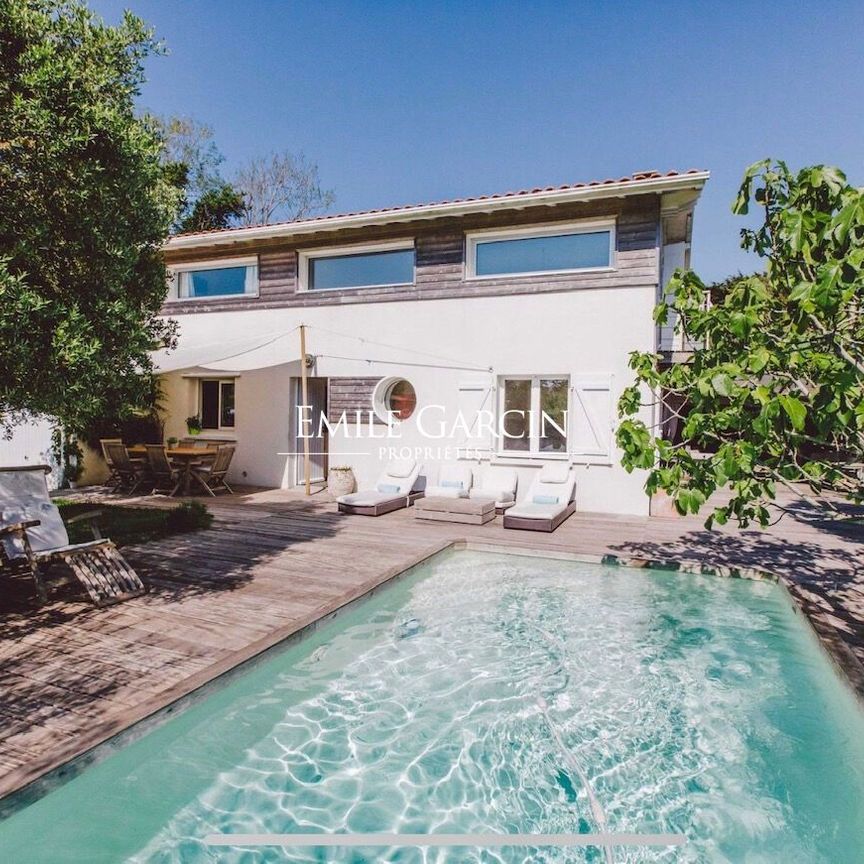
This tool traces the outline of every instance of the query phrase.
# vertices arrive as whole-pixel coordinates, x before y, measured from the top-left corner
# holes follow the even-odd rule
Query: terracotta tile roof
[[[628,176],[553,186],[513,191],[508,192],[407,205],[403,205],[305,218],[301,220],[290,220],[268,223],[266,227],[287,226],[295,222],[301,222],[305,224],[317,222],[324,223],[345,218],[408,211],[416,208],[465,204],[475,202],[505,199],[516,199],[548,192],[555,192],[617,184],[638,184],[644,181],[678,177],[690,174],[698,174],[705,173],[700,169],[689,169],[685,171],[670,170],[664,173],[654,170],[638,171]],[[247,226],[215,229],[201,232],[186,232],[172,237],[204,236],[260,227],[265,225]]]

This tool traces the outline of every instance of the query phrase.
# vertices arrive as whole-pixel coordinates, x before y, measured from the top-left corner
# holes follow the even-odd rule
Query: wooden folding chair
[[[146,462],[136,462],[131,459],[124,444],[108,441],[105,446],[107,452],[110,456],[112,465],[119,478],[118,486],[133,495],[139,488],[150,480],[148,468]]]
[[[87,543],[71,544],[58,508],[51,502],[46,483],[47,466],[25,466],[0,469],[0,507],[3,517],[0,527],[0,544],[3,548],[2,563],[11,570],[29,570],[41,602],[47,601],[47,578],[53,570],[63,568],[69,570],[82,586],[93,603],[98,606],[109,605],[144,593],[145,589],[139,577],[110,540],[99,538]],[[98,512],[80,514],[69,521],[93,519]]]
[[[210,495],[215,497],[217,492],[225,491],[233,495],[233,491],[225,479],[235,451],[235,445],[222,445],[216,450],[216,455],[211,463],[193,467],[192,475],[196,480]]]

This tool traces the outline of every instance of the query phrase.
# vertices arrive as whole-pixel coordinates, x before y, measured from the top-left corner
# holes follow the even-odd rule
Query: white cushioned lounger
[[[468,498],[486,500],[491,499],[495,501],[496,510],[500,511],[512,507],[516,499],[516,494],[518,478],[516,471],[508,468],[487,466],[482,475],[478,484],[472,488]]]
[[[505,513],[503,523],[506,528],[552,532],[575,511],[575,476],[567,463],[558,463],[545,465],[533,481],[524,500],[516,504]]]
[[[468,498],[472,486],[473,474],[471,466],[464,463],[449,463],[440,466],[437,482],[425,489],[425,497]]]
[[[422,466],[413,460],[396,460],[388,464],[379,477],[374,488],[337,497],[338,508],[340,512],[356,515],[378,516],[410,505],[425,493],[413,491]]]

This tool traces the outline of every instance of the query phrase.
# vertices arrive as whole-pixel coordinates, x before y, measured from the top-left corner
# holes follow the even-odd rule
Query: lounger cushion
[[[513,506],[508,511],[508,515],[516,517],[532,519],[552,519],[566,509],[567,504],[545,504],[530,502],[523,502]]]
[[[392,461],[387,467],[385,472],[388,476],[396,478],[408,478],[414,471],[416,464],[415,460],[405,459]]]
[[[555,463],[549,463],[543,466],[537,478],[541,483],[550,483],[555,484],[567,482],[570,476],[570,467],[568,463],[564,462],[559,462]]]
[[[34,502],[28,505],[4,508],[2,512],[2,525],[37,520],[41,524],[27,529],[27,535],[33,552],[38,552],[65,547],[69,542],[65,527],[57,507],[49,502]],[[2,539],[8,557],[15,558],[25,555],[23,541],[14,535],[8,535]]]
[[[495,500],[498,505],[515,501],[515,492],[509,489],[499,489],[482,487],[472,489],[469,494],[469,498],[474,499],[487,499]]]
[[[394,500],[394,499],[404,497],[398,494],[386,493],[375,490],[367,490],[340,496],[336,499],[338,503],[354,506],[363,506],[361,507],[373,506]]]
[[[452,499],[468,497],[468,493],[460,487],[446,486],[437,485],[439,486],[428,486],[424,491],[427,498],[437,497],[454,498]]]

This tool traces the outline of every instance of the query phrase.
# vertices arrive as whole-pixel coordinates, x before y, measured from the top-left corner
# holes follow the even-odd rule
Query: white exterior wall
[[[379,448],[484,446],[484,457],[474,462],[478,471],[491,464],[517,468],[521,499],[543,461],[498,455],[484,442],[464,438],[429,440],[418,433],[418,413],[427,404],[446,406],[448,423],[452,423],[458,410],[478,407],[479,398],[505,375],[568,375],[573,385],[585,378],[611,384],[608,405],[599,421],[612,444],[608,456],[571,454],[577,474],[577,505],[580,510],[648,515],[648,499],[643,490],[644,473],[626,474],[614,446],[615,405],[621,391],[634,378],[627,365],[630,350],[655,351],[655,329],[652,319],[656,285],[506,296],[219,312],[178,316],[182,339],[204,344],[290,331],[302,322],[307,325],[307,352],[317,358],[310,374],[321,377],[404,377],[414,385],[418,402],[415,414],[401,425],[399,440],[357,440],[338,433],[330,439],[330,465],[351,464],[361,488],[373,485],[383,464]],[[236,436],[238,447],[231,473],[234,482],[283,487],[294,486],[296,457],[281,455],[294,450],[291,421],[291,379],[299,376],[299,337],[296,331],[284,340],[286,364],[240,373],[236,380]],[[185,417],[197,412],[197,384],[190,374],[227,378],[229,374],[198,369],[164,376],[168,415],[166,436],[185,436]],[[425,460],[427,476],[434,482],[436,467],[434,460]],[[586,430],[571,428],[570,441],[584,440]],[[497,392],[491,393],[484,408],[497,409]],[[329,331],[365,339],[365,343]],[[573,411],[570,423],[580,422]]]

